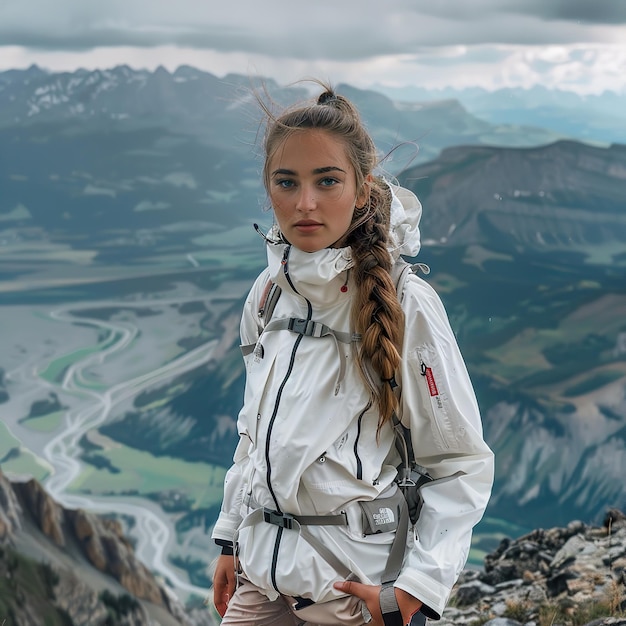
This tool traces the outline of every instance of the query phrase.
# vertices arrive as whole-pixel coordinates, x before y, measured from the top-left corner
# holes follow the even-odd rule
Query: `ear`
[[[373,178],[371,173],[366,176],[360,191],[357,195],[355,203],[355,207],[361,208],[368,204],[370,199],[371,185]]]

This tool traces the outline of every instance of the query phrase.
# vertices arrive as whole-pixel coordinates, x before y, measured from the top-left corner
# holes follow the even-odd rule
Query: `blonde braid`
[[[350,232],[347,242],[351,246],[355,265],[354,270],[357,291],[352,310],[355,329],[362,337],[358,360],[359,367],[378,404],[380,413],[378,429],[391,418],[398,404],[391,383],[400,364],[404,317],[390,273],[392,260],[387,248],[391,194],[387,184],[375,181],[370,184],[370,199],[362,211],[357,209],[354,220],[356,228]],[[366,363],[370,364],[373,371],[383,381],[380,386],[366,370]]]
[[[386,181],[371,177],[377,162],[376,148],[355,107],[346,97],[335,93],[330,85],[320,84],[324,90],[314,103],[294,106],[277,117],[260,101],[268,119],[264,143],[265,157],[263,175],[265,186],[269,189],[269,163],[274,153],[293,132],[305,129],[321,129],[342,140],[348,157],[354,168],[357,190],[367,192],[368,200],[363,207],[355,209],[351,226],[345,236],[345,244],[352,247],[356,290],[352,311],[354,329],[363,337],[357,357],[357,363],[365,382],[379,408],[378,431],[390,419],[397,405],[397,400],[390,384],[400,364],[404,317],[390,273],[392,260],[387,248],[391,201],[391,192]]]

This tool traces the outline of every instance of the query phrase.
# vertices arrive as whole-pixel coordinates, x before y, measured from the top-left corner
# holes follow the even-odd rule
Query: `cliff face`
[[[135,557],[131,544],[123,535],[121,527],[118,522],[102,518],[82,510],[69,510],[62,507],[51,498],[36,480],[11,485],[24,514],[29,516],[42,533],[61,549],[75,543],[89,563],[101,572],[113,576],[130,593],[140,599],[147,600],[159,606],[167,606],[160,586],[152,575]]]
[[[0,545],[5,544],[20,526],[20,522],[21,508],[14,493],[10,483],[4,476],[0,469]]]
[[[0,471],[0,617],[8,616],[16,626],[43,623],[94,626],[194,625],[210,626],[213,622],[207,611],[192,618],[186,614],[181,604],[136,558],[131,544],[124,535],[118,522],[101,518],[86,511],[65,509],[52,499],[36,480],[12,484]]]

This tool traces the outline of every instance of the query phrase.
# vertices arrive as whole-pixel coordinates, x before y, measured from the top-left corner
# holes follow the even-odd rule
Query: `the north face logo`
[[[395,519],[393,511],[389,508],[385,507],[381,507],[378,513],[373,513],[374,522],[376,526],[386,524],[390,524],[394,523]]]

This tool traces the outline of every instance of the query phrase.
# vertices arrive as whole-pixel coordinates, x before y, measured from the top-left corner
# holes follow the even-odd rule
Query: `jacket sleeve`
[[[494,471],[493,453],[483,439],[481,418],[472,385],[442,302],[436,293],[427,283],[415,276],[409,276],[402,301],[406,318],[401,375],[401,420],[410,430],[416,461],[428,470],[434,481],[422,488],[423,508],[408,543],[402,571],[395,584],[424,603],[423,611],[429,618],[440,619],[453,586],[467,561],[473,528],[482,517],[490,496]]]
[[[232,543],[236,531],[242,521],[241,510],[245,485],[245,469],[249,460],[249,454],[250,439],[241,435],[233,457],[233,463],[226,474],[224,482],[224,494],[220,513],[214,527],[211,537],[222,545]],[[263,288],[268,279],[267,269],[257,278],[246,299],[240,325],[240,334],[241,346],[247,346],[255,343],[258,339],[259,329],[257,315]]]

